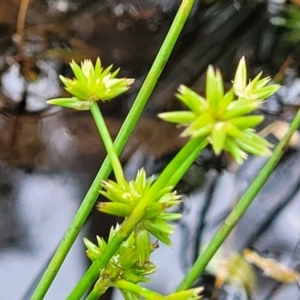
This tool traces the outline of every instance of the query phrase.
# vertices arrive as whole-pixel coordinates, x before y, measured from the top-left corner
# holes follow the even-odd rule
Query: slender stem
[[[185,290],[190,288],[203,271],[213,256],[225,240],[234,227],[243,215],[256,196],[272,173],[283,154],[285,148],[293,134],[296,131],[300,124],[300,109],[290,126],[286,134],[276,147],[272,155],[240,200],[231,213],[226,219],[224,224],[214,236],[203,252],[178,286],[177,291]]]
[[[96,290],[92,290],[88,296],[87,295],[86,300],[98,300],[103,293],[101,290],[101,292]]]
[[[167,186],[175,186],[183,176],[198,156],[207,143],[205,139],[199,138],[201,139],[193,139],[188,142],[177,154],[172,160],[165,168],[159,176],[154,184],[152,188],[156,190],[152,192],[157,193],[163,188]]]
[[[127,239],[136,226],[140,221],[143,216],[146,207],[152,200],[162,189],[170,184],[175,185],[180,178],[184,175],[205,144],[202,139],[197,139],[195,140],[190,140],[173,159],[160,175],[148,192],[141,200],[134,209],[128,218],[125,219],[117,233],[112,238],[100,257],[94,261],[90,267],[71,292],[67,299],[70,300],[80,299],[91,284],[96,280],[99,275],[99,270],[104,268],[114,254],[120,246],[123,241]]]
[[[188,149],[183,149],[186,151],[181,151],[183,157],[182,159],[178,158],[177,169],[175,173],[173,169],[173,173],[168,182],[167,185],[172,186],[174,186],[182,179],[183,173],[184,175],[191,165],[196,159],[200,154],[201,151],[206,147],[207,143],[207,139],[201,140],[203,139],[199,139],[197,140],[192,140],[190,144],[189,142],[187,145],[189,144],[190,150]],[[166,166],[166,170],[167,172],[167,168],[170,166]],[[165,172],[164,170],[162,174]]]
[[[90,108],[90,110],[92,114],[97,127],[101,137],[104,145],[112,166],[117,182],[122,186],[125,180],[123,171],[121,163],[120,163],[118,155],[116,151],[112,140],[110,134],[108,130],[105,122],[98,105],[96,102],[92,102]]]
[[[186,21],[195,0],[183,0],[178,12],[167,35],[149,72],[125,121],[115,141],[115,148],[118,155],[120,154],[133,129],[147,102],[169,57]],[[111,171],[111,166],[107,157],[101,167],[85,197],[78,211],[66,232],[59,246],[33,295],[31,300],[39,300],[43,299],[54,279],[80,231],[95,203],[98,197],[98,192],[101,187],[101,180],[106,179]]]
[[[125,280],[120,279],[115,282],[115,286],[120,289],[124,289],[131,292],[135,293],[142,297],[146,299],[157,300],[164,299],[164,296],[160,295],[160,294],[148,289],[144,287],[142,287],[137,284],[132,283]]]
[[[100,277],[96,283],[93,289],[90,293],[86,298],[86,300],[98,300],[107,290],[112,284],[110,278],[106,278]]]
[[[19,52],[19,53],[23,58],[24,44],[24,34],[25,20],[30,0],[22,0],[20,6],[17,19],[17,25],[16,32],[17,44]]]

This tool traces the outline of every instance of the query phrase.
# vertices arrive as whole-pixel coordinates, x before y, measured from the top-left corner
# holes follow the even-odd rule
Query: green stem
[[[110,278],[105,279],[107,278],[100,277],[96,283],[93,289],[87,297],[86,300],[97,300],[106,292],[109,287],[111,287],[112,282],[111,284]]]
[[[92,290],[88,296],[87,295],[86,300],[98,300],[101,296],[103,293],[95,290]]]
[[[199,155],[202,150],[207,144],[206,139],[193,139],[187,142],[187,143],[177,154],[172,160],[165,168],[159,176],[153,185],[150,191],[151,191],[153,195],[158,192],[162,189],[167,186],[175,186],[183,176],[195,160]]]
[[[171,184],[175,185],[188,169],[206,143],[201,139],[196,139],[194,140],[190,140],[180,151],[163,171],[145,196],[141,200],[131,213],[129,217],[124,220],[119,230],[110,241],[108,245],[104,250],[101,256],[95,260],[87,271],[77,284],[67,299],[70,300],[80,299],[92,283],[96,280],[99,275],[99,270],[105,267],[111,258],[120,246],[124,240],[126,240],[139,222],[142,219],[145,209],[156,195],[165,187]]]
[[[124,175],[121,163],[120,163],[118,155],[116,151],[112,140],[110,134],[108,130],[105,122],[98,105],[96,102],[92,102],[90,108],[93,117],[101,137],[104,145],[112,166],[116,179],[116,180],[120,185],[124,185],[124,181],[125,181]]]
[[[290,126],[289,129],[283,138],[276,147],[272,155],[240,200],[234,208],[230,215],[226,219],[223,225],[220,229],[214,236],[203,252],[178,286],[177,291],[185,290],[190,288],[204,270],[207,265],[216,252],[223,243],[229,234],[243,215],[256,196],[272,173],[283,154],[285,148],[293,134],[296,131],[300,124],[300,109]]]
[[[119,279],[121,280],[117,280],[114,285],[118,288],[121,289],[122,289],[135,293],[142,297],[146,299],[157,300],[164,299],[164,296],[160,295],[160,294],[148,289],[144,287],[142,287],[137,284],[129,282],[125,280]]]
[[[133,130],[159,78],[187,19],[194,2],[194,0],[183,0],[178,12],[167,35],[149,72],[125,121],[115,141],[115,148],[118,155],[122,152],[126,142]],[[111,171],[110,161],[106,158],[101,167],[85,197],[78,211],[66,232],[49,265],[34,293],[31,300],[39,300],[43,299],[54,279],[80,231],[95,203],[98,197],[98,192],[101,187],[101,180],[106,179]]]
[[[177,167],[173,172],[169,178],[169,180],[166,185],[169,186],[176,186],[177,183],[181,180],[183,176],[190,167],[191,165],[196,159],[200,154],[201,152],[207,145],[208,144],[207,139],[198,139],[196,140],[192,140],[186,145],[185,149],[183,148],[184,151],[180,151],[182,157],[177,157],[178,162],[177,163]],[[167,171],[169,167],[169,164],[166,168],[166,172],[165,169],[162,173],[162,174],[167,173]]]

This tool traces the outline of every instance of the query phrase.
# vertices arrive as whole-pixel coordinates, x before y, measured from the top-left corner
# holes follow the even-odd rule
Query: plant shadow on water
[[[136,78],[136,83],[126,95],[102,107],[111,133],[115,137],[166,33],[180,1],[136,1],[132,0],[108,1],[31,1],[28,8],[21,47],[15,35],[20,1],[2,1],[0,14],[1,50],[0,65],[1,73],[0,156],[1,160],[0,179],[0,265],[1,299],[29,299],[30,287],[49,260],[73,217],[89,185],[104,158],[105,152],[90,114],[46,107],[46,100],[61,95],[62,91],[57,74],[71,76],[68,64],[71,58],[78,60],[100,56],[105,65],[112,63],[122,68],[123,76]],[[157,120],[156,113],[179,107],[173,96],[179,84],[186,84],[203,91],[203,74],[210,62],[220,67],[227,82],[231,81],[237,61],[244,54],[248,60],[253,74],[262,69],[273,76],[278,71],[290,53],[287,45],[275,42],[281,30],[269,23],[266,5],[250,1],[198,1],[183,34],[122,156],[128,179],[143,165],[148,173],[159,173],[164,162],[176,152],[185,141],[176,137],[181,130]],[[261,158],[249,158],[245,165],[235,172],[226,171],[228,160],[224,157],[216,158],[208,151],[201,154],[184,179],[177,188],[187,193],[180,208],[184,217],[177,222],[172,250],[163,247],[153,255],[159,266],[158,273],[153,279],[152,288],[164,293],[172,291],[232,208],[234,203],[253,179],[265,161]],[[258,250],[261,256],[275,259],[291,268],[296,268],[299,261],[300,212],[298,148],[289,150],[269,181],[217,256],[220,261],[229,261],[231,254],[249,248]],[[64,299],[86,268],[83,244],[80,237],[45,299]],[[254,293],[256,299],[300,299],[298,285],[279,284],[255,268],[257,284]],[[114,219],[93,211],[82,235],[93,237],[97,234],[106,237]],[[270,114],[266,106],[267,123],[291,115],[291,104],[282,102],[280,109]],[[236,288],[227,282],[218,296],[214,295],[217,286],[207,298],[230,299],[228,288]],[[205,278],[221,277],[212,267],[200,281],[205,283]],[[237,299],[247,299],[242,286],[235,289]]]

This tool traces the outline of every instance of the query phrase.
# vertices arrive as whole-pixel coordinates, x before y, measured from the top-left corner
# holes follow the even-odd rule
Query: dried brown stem
[[[17,21],[17,26],[15,38],[15,41],[21,54],[23,52],[24,40],[24,33],[25,21],[28,8],[30,0],[21,0],[21,2],[18,14]]]

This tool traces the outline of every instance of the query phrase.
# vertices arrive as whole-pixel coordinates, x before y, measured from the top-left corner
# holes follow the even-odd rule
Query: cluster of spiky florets
[[[111,74],[112,65],[106,68],[102,68],[100,59],[98,58],[94,66],[91,60],[84,60],[81,64],[81,68],[74,60],[70,65],[74,73],[75,77],[74,79],[65,78],[64,76],[60,76],[61,81],[63,82],[67,91],[75,97],[51,99],[47,103],[80,110],[89,110],[91,101],[107,101],[114,98],[128,90],[130,86],[134,81],[134,79],[126,78],[115,78],[120,70],[118,69]]]
[[[149,248],[150,242],[148,232],[167,245],[172,245],[169,237],[173,232],[173,226],[167,222],[177,219],[182,215],[179,214],[166,212],[166,210],[176,205],[180,202],[180,196],[176,192],[172,192],[173,187],[170,186],[163,189],[154,197],[144,211],[142,218],[135,231],[136,244],[138,249],[139,256],[141,261],[147,260],[149,256]],[[97,205],[97,208],[101,211],[110,214],[123,217],[128,217],[132,212],[141,200],[148,192],[153,184],[154,177],[147,179],[144,169],[141,169],[134,180],[120,184],[112,181],[104,181],[103,186],[104,190],[99,192],[112,202],[102,202]]]
[[[259,107],[262,101],[279,89],[279,85],[268,85],[270,78],[261,78],[262,73],[258,74],[255,78],[247,84],[247,73],[245,59],[241,58],[233,83],[233,87],[226,93],[224,91],[224,84],[219,70],[215,71],[213,67],[209,66],[207,74],[206,87],[206,99],[184,86],[180,86],[177,96],[189,109],[188,111],[166,112],[159,115],[164,120],[182,125],[187,128],[180,134],[184,137],[199,138],[206,138],[212,144],[214,152],[218,155],[223,150],[230,152],[237,162],[241,164],[247,153],[265,156],[270,154],[270,150],[271,144],[254,132],[253,127],[262,122],[264,116],[248,115],[253,111]]]

